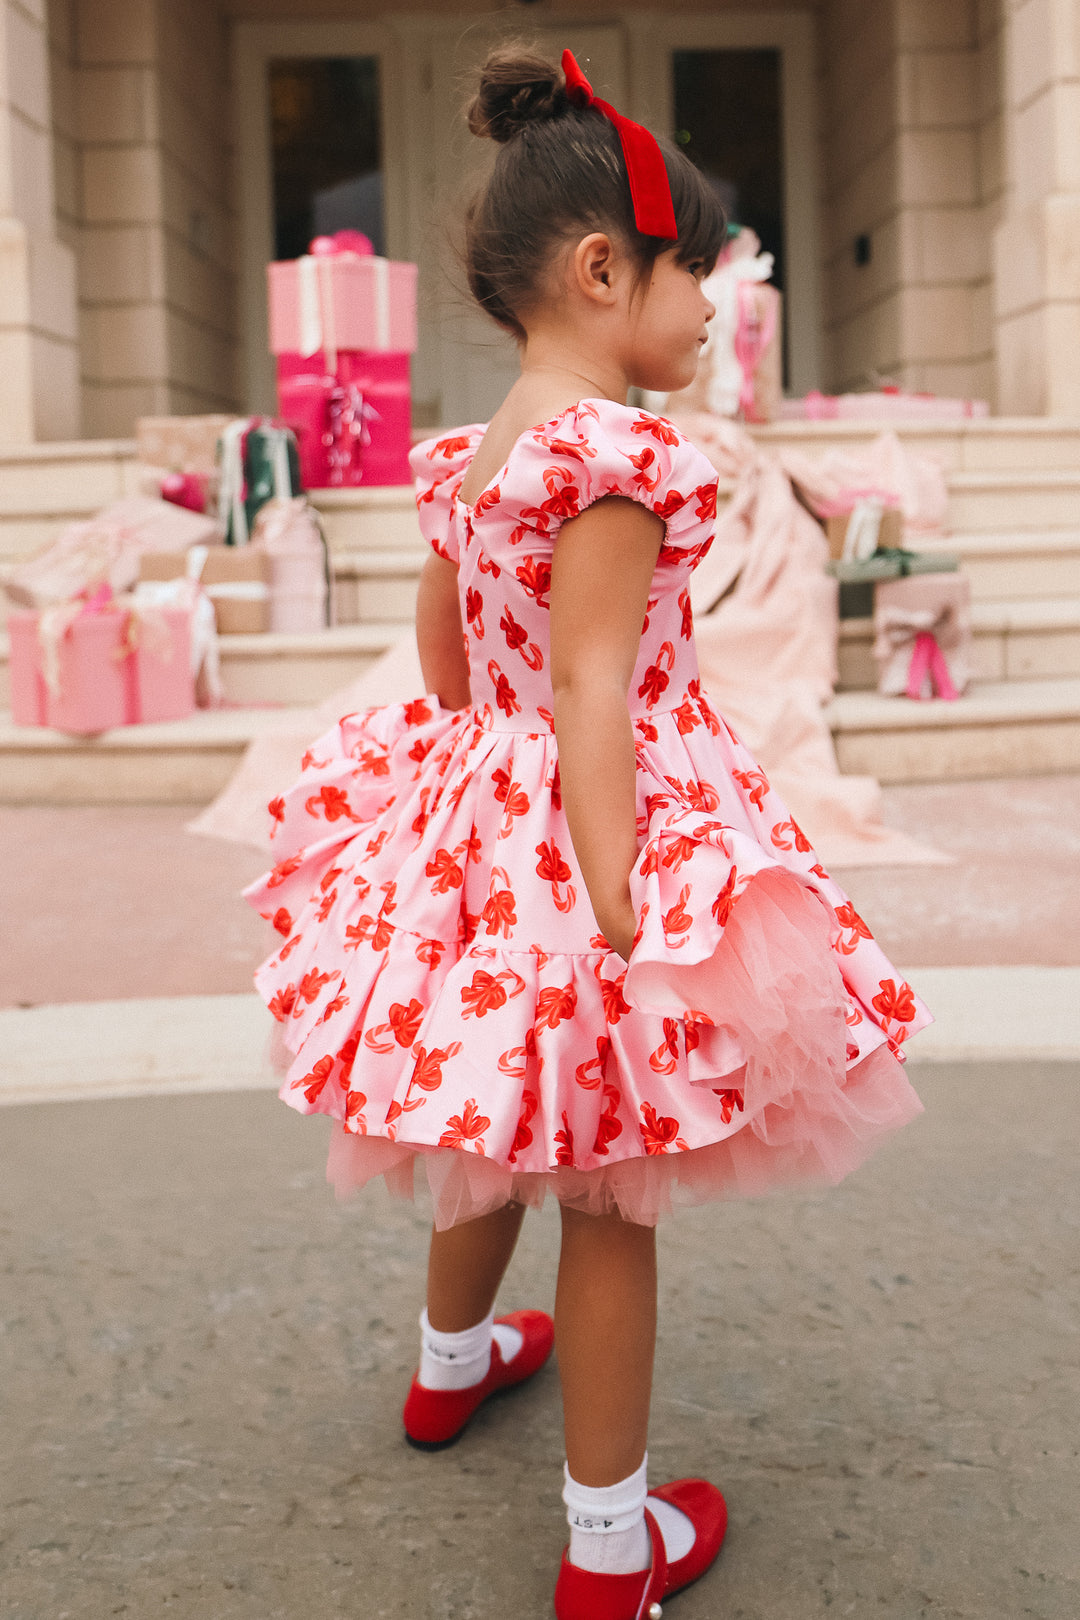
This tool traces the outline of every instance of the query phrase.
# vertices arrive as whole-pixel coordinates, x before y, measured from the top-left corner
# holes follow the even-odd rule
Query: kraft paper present
[[[218,545],[192,548],[185,552],[162,553],[144,557],[140,564],[140,581],[167,580],[186,577],[198,581],[214,605],[218,634],[264,633],[270,629],[270,561],[261,547],[250,545],[235,547]]]

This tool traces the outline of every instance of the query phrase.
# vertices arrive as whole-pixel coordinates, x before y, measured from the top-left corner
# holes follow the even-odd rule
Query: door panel
[[[434,66],[432,106],[437,133],[435,176],[439,269],[427,322],[431,339],[439,344],[441,384],[440,421],[444,426],[489,419],[519,373],[515,342],[477,309],[468,293],[465,270],[456,250],[467,200],[483,179],[494,158],[494,143],[469,134],[462,112],[470,81],[490,47],[508,34],[517,35],[521,27],[516,19],[509,23],[488,22],[459,29],[445,39],[445,49],[437,54]],[[541,50],[557,59],[564,47],[573,51],[599,94],[616,105],[625,104],[626,62],[622,28],[611,25],[594,27],[563,26],[535,31]]]

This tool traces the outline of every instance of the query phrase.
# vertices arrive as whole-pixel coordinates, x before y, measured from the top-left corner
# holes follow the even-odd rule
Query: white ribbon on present
[[[339,344],[335,326],[331,279],[333,261],[339,257],[361,257],[357,255],[325,255],[302,255],[297,262],[299,299],[300,355],[308,358],[324,350],[328,373],[335,374]],[[363,256],[373,266],[373,314],[375,331],[372,349],[379,351],[390,349],[391,308],[389,262],[384,256]]]
[[[856,560],[867,560],[877,550],[885,506],[884,501],[876,498],[862,497],[857,499],[851,511],[845,532],[841,560],[845,562]]]
[[[373,260],[374,292],[375,350],[386,351],[390,346],[390,316],[391,312],[390,295],[389,261],[384,257],[375,256]]]
[[[42,610],[39,615],[37,630],[42,662],[42,674],[46,687],[53,698],[58,700],[60,696],[60,645],[77,619],[89,612],[86,599],[76,599]],[[101,606],[89,610],[93,612],[104,611],[104,601]],[[110,594],[107,605],[112,606]]]
[[[255,601],[264,601],[269,599],[269,585],[264,581],[244,580],[242,581],[222,581],[209,584],[203,587],[206,596],[212,600]]]

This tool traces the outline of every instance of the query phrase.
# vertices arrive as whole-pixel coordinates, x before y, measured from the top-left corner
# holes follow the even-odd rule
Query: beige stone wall
[[[84,418],[89,436],[127,435],[139,414],[231,409],[237,402],[235,234],[231,202],[227,37],[219,9],[211,0],[189,0],[181,7],[159,0],[73,0],[76,17],[73,75],[77,94],[77,191]]]
[[[1080,0],[1003,0],[1005,19],[1003,50],[1005,99],[1004,141],[1006,182],[1001,222],[995,238],[995,321],[1002,408],[1014,413],[1080,415]]]
[[[1000,194],[1000,87],[997,0],[882,0],[871,7],[858,0],[830,0],[822,16],[823,195],[825,311],[831,382],[835,387],[866,387],[881,379],[940,393],[994,397],[990,242]],[[855,238],[870,235],[871,261],[860,268],[853,259]]]
[[[0,0],[0,442],[72,438],[80,432],[74,254],[57,233],[53,154],[53,99],[50,72],[49,22],[44,0]]]
[[[865,387],[896,365],[900,347],[900,259],[897,204],[896,66],[892,23],[893,0],[880,0],[870,7],[861,0],[829,0],[822,14],[820,28],[821,194],[823,265],[823,315],[827,388]],[[859,268],[854,262],[854,239],[863,233],[871,239],[871,262]]]

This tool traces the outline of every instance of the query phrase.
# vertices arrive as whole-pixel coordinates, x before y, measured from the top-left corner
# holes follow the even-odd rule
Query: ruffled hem
[[[640,927],[628,968],[573,910],[582,887],[553,804],[558,775],[551,736],[492,732],[470,713],[450,715],[423,701],[350,718],[315,747],[303,783],[280,802],[282,862],[249,895],[288,938],[255,978],[294,1057],[281,1096],[302,1113],[329,1113],[343,1124],[332,1151],[332,1180],[346,1188],[383,1173],[401,1191],[416,1155],[423,1159],[442,1226],[516,1200],[537,1203],[549,1189],[563,1202],[651,1224],[674,1203],[759,1193],[774,1185],[838,1181],[921,1108],[898,1063],[905,1038],[930,1020],[827,875],[737,744],[717,735],[715,748],[732,756],[713,788],[680,741],[673,712],[657,750],[641,748],[648,836],[630,884]],[[513,907],[548,941],[562,936],[569,949],[523,948]]]
[[[441,1229],[493,1212],[511,1201],[540,1208],[549,1194],[566,1206],[593,1215],[617,1212],[627,1221],[651,1227],[678,1206],[756,1196],[794,1186],[835,1185],[870,1156],[885,1136],[917,1117],[923,1109],[894,1055],[882,1046],[854,1068],[846,1079],[844,1115],[818,1121],[802,1141],[787,1110],[767,1106],[758,1119],[721,1141],[684,1152],[630,1158],[586,1172],[563,1166],[545,1173],[529,1173],[459,1149],[420,1146],[334,1129],[330,1141],[326,1176],[340,1199],[351,1196],[381,1175],[392,1195],[412,1200],[416,1194],[416,1169],[422,1169],[433,1204],[435,1225]]]

